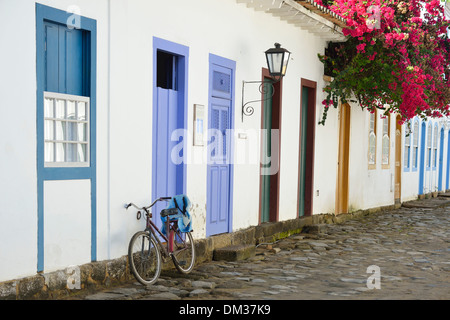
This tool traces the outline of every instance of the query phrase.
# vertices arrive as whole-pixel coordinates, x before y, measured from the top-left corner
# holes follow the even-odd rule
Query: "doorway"
[[[419,179],[419,187],[418,194],[420,195],[424,194],[424,183],[425,163],[425,157],[426,137],[426,123],[422,121],[421,129],[420,154],[420,158]]]
[[[443,191],[443,185],[442,181],[443,175],[443,166],[444,146],[444,128],[441,128],[440,135],[440,143],[439,160],[439,164],[438,183],[438,191]]]
[[[260,178],[260,202],[259,217],[260,223],[278,221],[279,217],[279,168],[281,133],[281,105],[282,80],[275,82],[269,73],[268,69],[263,68],[262,73],[263,88],[262,92],[261,121],[261,155]]]
[[[154,53],[153,122],[153,139],[152,190],[152,200],[161,197],[170,197],[185,193],[186,187],[186,164],[184,160],[186,145],[181,131],[187,127],[187,63],[189,48],[163,39],[153,38]],[[153,217],[155,223],[160,227],[161,221],[159,213],[168,205],[161,202],[156,204]],[[180,143],[183,147],[179,148]]]
[[[300,123],[299,173],[298,184],[298,188],[299,192],[298,197],[298,216],[312,216],[313,200],[314,163],[314,152],[315,148],[314,144],[315,138],[315,117],[316,93],[317,83],[306,79],[301,79],[301,100]]]
[[[207,207],[206,236],[230,232],[232,229],[233,185],[233,136],[231,133],[234,126],[234,82],[236,62],[216,55],[210,54],[209,61],[209,95],[208,118],[208,146],[207,185]]]
[[[348,191],[349,187],[348,183],[349,181],[348,177],[349,171],[349,153],[350,131],[350,106],[347,102],[341,105],[340,116],[339,138],[339,142],[338,171],[338,175],[336,193],[336,203],[335,214],[348,213]]]
[[[401,137],[402,139],[402,127],[400,123],[402,117],[398,116],[396,118],[395,142],[395,166],[394,189],[394,200],[395,204],[401,204],[401,176],[402,168],[401,164],[402,142]]]

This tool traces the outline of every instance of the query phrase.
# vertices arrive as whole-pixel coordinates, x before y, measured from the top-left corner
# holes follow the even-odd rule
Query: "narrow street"
[[[194,272],[187,276],[182,276],[174,271],[163,272],[159,281],[153,286],[146,288],[137,282],[85,296],[78,295],[77,299],[100,300],[251,300],[356,299],[354,300],[389,299],[411,300],[420,299],[450,299],[450,208],[412,206],[390,211],[371,214],[359,219],[351,220],[339,225],[328,225],[324,232],[317,234],[303,234],[295,235],[271,245],[259,245],[254,257],[244,261],[233,262],[213,261],[196,266]]]

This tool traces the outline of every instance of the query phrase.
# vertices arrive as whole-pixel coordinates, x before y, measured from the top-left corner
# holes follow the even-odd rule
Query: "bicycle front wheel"
[[[130,241],[128,251],[128,258],[131,271],[137,280],[144,285],[152,285],[158,278],[161,271],[161,254],[154,239],[149,232],[141,231],[135,234]]]
[[[177,270],[181,273],[185,274],[189,273],[193,270],[195,263],[195,257],[196,259],[194,241],[192,236],[190,232],[184,233],[179,230],[175,231],[171,229],[169,237],[169,241],[173,250],[171,256],[174,264]]]

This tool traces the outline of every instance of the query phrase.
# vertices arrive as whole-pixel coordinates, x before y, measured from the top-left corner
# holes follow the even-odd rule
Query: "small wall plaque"
[[[203,137],[204,139],[204,105],[194,104],[194,132],[193,136],[194,140],[193,142],[194,146],[203,146],[204,144]]]

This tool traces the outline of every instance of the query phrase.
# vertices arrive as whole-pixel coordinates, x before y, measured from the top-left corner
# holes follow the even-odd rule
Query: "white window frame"
[[[44,166],[52,168],[59,167],[90,167],[90,118],[90,98],[88,97],[65,94],[50,92],[44,92],[44,122],[53,121],[53,139],[48,139],[44,131],[44,157],[45,157],[47,145],[61,143],[65,146],[65,156],[67,156],[67,145],[85,145],[85,161],[56,161],[56,152],[54,148],[53,153],[54,161],[44,161]],[[56,133],[55,124],[57,121],[61,121],[66,125],[69,123],[73,123],[77,129],[77,134],[74,135],[76,139],[67,140],[69,139],[56,139]],[[75,102],[76,106],[76,114],[78,114],[78,103],[85,103],[86,107],[84,120],[76,119],[68,119],[66,115],[67,113],[67,101]],[[64,118],[56,117],[56,110],[55,105],[57,100],[63,100],[65,105],[65,114]],[[47,116],[45,109],[45,99],[50,99],[55,101],[53,108],[53,116]],[[78,129],[78,124],[85,124],[86,127],[84,140],[79,140]]]
[[[411,167],[411,159],[412,149],[411,147],[412,143],[412,139],[413,131],[409,132],[409,135],[406,127],[405,130],[405,141],[404,145],[405,149],[404,154],[404,169],[409,171],[409,170]]]
[[[383,118],[383,123],[382,144],[382,166],[389,168],[390,160],[390,115],[388,115]]]
[[[413,129],[413,139],[412,145],[413,143],[412,154],[412,159],[411,163],[412,169],[413,169],[417,170],[418,166],[418,164],[419,158],[418,160],[419,154],[418,156],[419,148],[419,130],[420,128],[418,120],[414,120]]]
[[[376,150],[377,138],[376,134],[377,126],[377,116],[376,109],[374,113],[369,113],[369,134],[368,153],[368,159],[369,169],[375,169],[376,167]]]
[[[438,134],[439,132],[438,127],[436,124],[433,128],[434,133],[433,134],[433,150],[432,161],[432,165],[433,169],[435,169],[437,168],[438,146]]]

